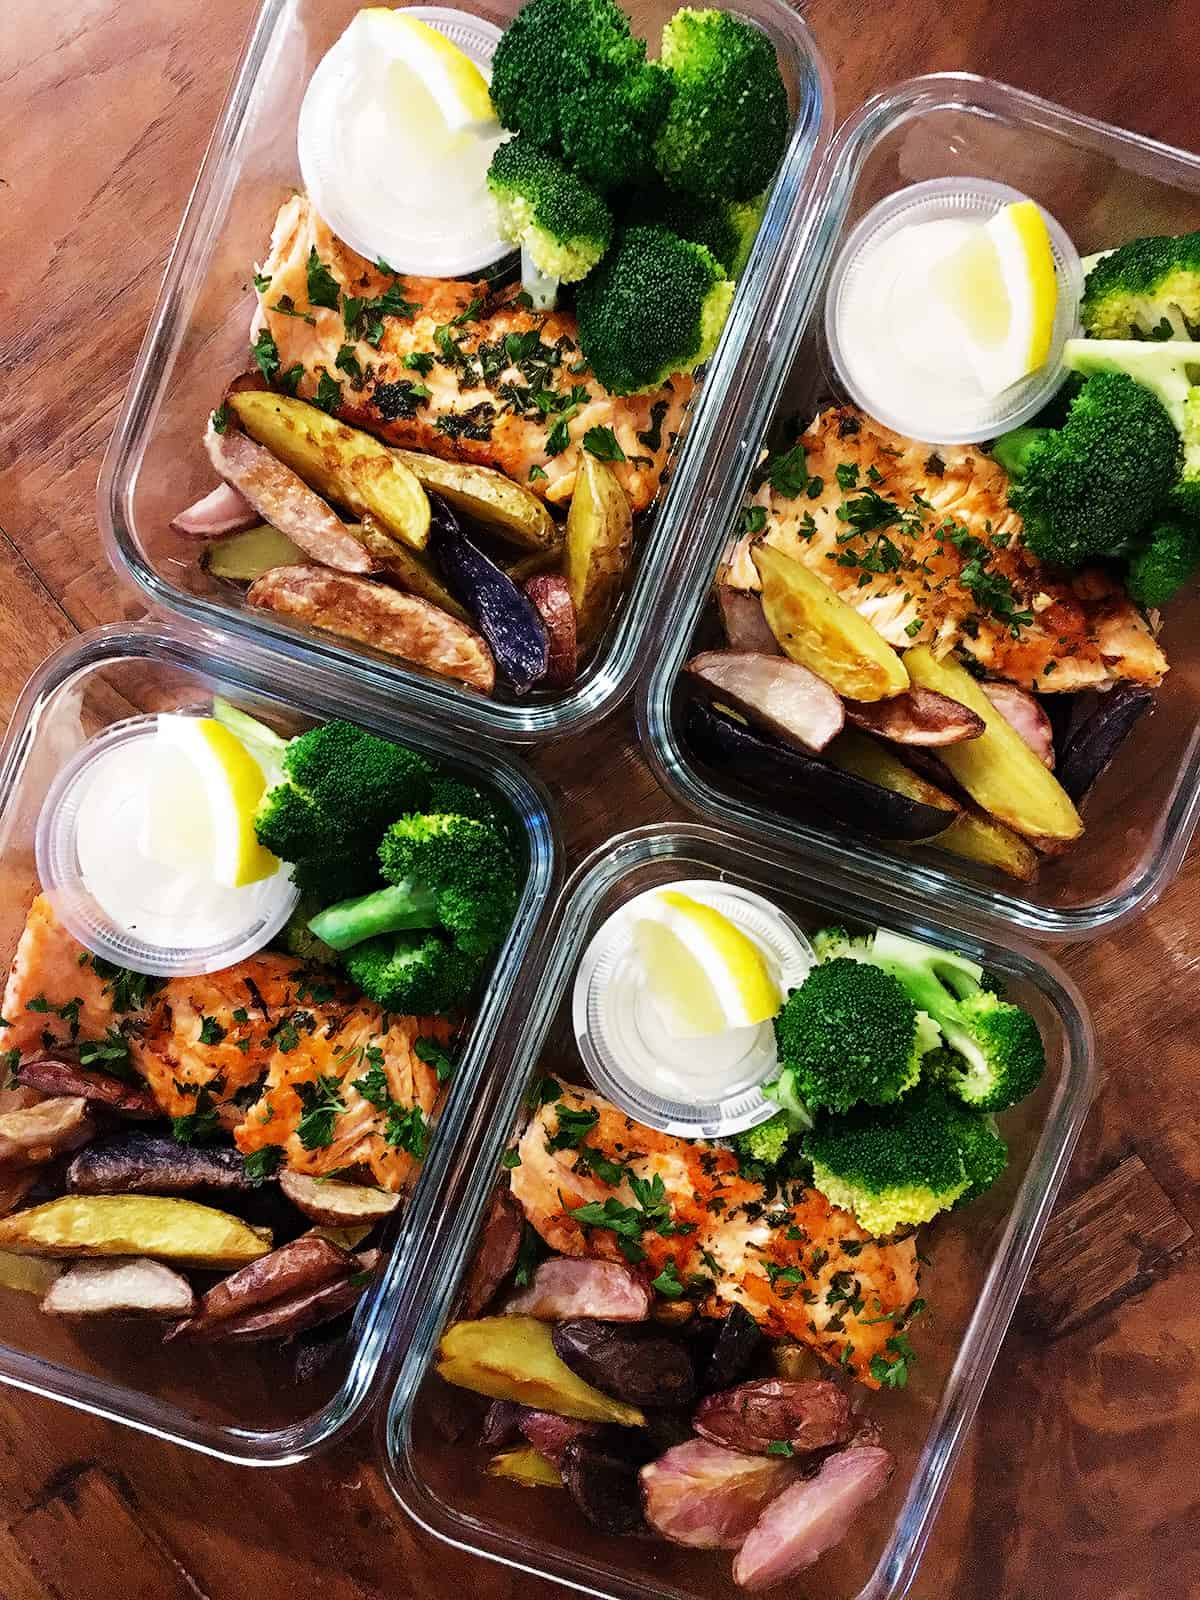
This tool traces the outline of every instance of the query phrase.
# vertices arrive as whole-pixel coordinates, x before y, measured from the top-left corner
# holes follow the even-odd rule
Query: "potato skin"
[[[798,1381],[774,1378],[748,1382],[705,1398],[696,1410],[693,1420],[697,1433],[712,1442],[748,1454],[769,1455],[772,1443],[788,1443],[797,1454],[809,1453],[844,1442],[850,1435],[850,1410],[848,1398],[835,1384],[822,1380]]]
[[[523,1214],[512,1197],[507,1181],[502,1181],[494,1192],[467,1275],[461,1315],[467,1319],[477,1318],[488,1306],[515,1266],[523,1230]]]
[[[208,1325],[245,1313],[257,1307],[302,1292],[309,1291],[349,1275],[354,1269],[354,1258],[326,1239],[305,1235],[250,1263],[216,1285],[204,1295],[198,1316],[178,1325],[169,1336],[201,1337]]]
[[[265,1305],[208,1324],[201,1318],[191,1319],[171,1330],[168,1339],[178,1336],[207,1342],[238,1343],[255,1343],[270,1339],[289,1338],[334,1319],[352,1308],[366,1285],[357,1274],[301,1291]]]
[[[318,1180],[304,1174],[283,1170],[279,1176],[280,1189],[286,1198],[312,1222],[328,1227],[338,1228],[363,1224],[373,1225],[396,1210],[400,1202],[400,1195],[365,1185],[353,1184],[327,1179]]]
[[[576,618],[580,647],[587,647],[603,629],[614,606],[629,565],[632,548],[632,514],[626,494],[610,468],[583,450],[566,526],[566,574]]]
[[[495,664],[487,644],[474,630],[423,599],[367,580],[306,565],[273,569],[254,582],[247,594],[248,603],[363,643],[490,694],[495,686]]]
[[[553,1345],[560,1358],[581,1377],[601,1391],[634,1405],[675,1405],[688,1403],[696,1392],[695,1372],[689,1354],[680,1343],[661,1333],[651,1325],[617,1325],[586,1318],[557,1324],[553,1331]]]
[[[566,579],[559,574],[548,573],[531,576],[522,586],[541,617],[550,641],[549,662],[542,684],[548,688],[568,688],[574,683],[578,670],[578,643],[575,611]]]

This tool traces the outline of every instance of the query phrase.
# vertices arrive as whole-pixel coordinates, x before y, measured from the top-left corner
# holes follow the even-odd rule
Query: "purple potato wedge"
[[[523,693],[545,678],[550,666],[550,637],[540,613],[527,594],[464,533],[456,516],[445,503],[431,497],[430,549],[446,584],[471,613],[494,658],[499,671],[516,693]]]
[[[898,795],[812,756],[770,740],[695,699],[686,710],[685,740],[693,754],[715,771],[740,783],[786,815],[805,816],[814,810],[880,838],[914,843],[932,838],[947,828],[956,814]]]
[[[812,753],[821,752],[844,727],[843,703],[826,682],[806,667],[783,657],[748,652],[712,651],[695,656],[685,667],[698,691],[712,701],[730,706],[765,731],[790,746]]]
[[[588,1317],[556,1324],[552,1335],[554,1350],[562,1362],[597,1390],[633,1405],[686,1405],[695,1395],[695,1371],[690,1357],[683,1345],[660,1332],[655,1325],[610,1324]]]
[[[1077,704],[1059,748],[1057,774],[1059,781],[1073,801],[1080,802],[1099,779],[1137,723],[1153,704],[1153,692],[1146,688],[1133,685],[1120,685],[1107,692],[1085,699],[1086,692],[1075,697]]]

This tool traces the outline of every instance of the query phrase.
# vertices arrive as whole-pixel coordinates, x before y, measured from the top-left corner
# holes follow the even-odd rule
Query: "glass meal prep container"
[[[682,879],[708,878],[760,892],[808,931],[833,922],[851,928],[880,925],[967,953],[1005,981],[1008,995],[1035,1015],[1046,1045],[1047,1069],[1037,1092],[1001,1120],[1010,1148],[1010,1165],[994,1189],[963,1212],[946,1213],[920,1232],[925,1265],[919,1290],[931,1306],[911,1329],[918,1360],[905,1390],[869,1394],[866,1404],[899,1464],[889,1489],[860,1514],[842,1545],[780,1591],[874,1600],[900,1596],[911,1579],[1022,1286],[1094,1091],[1093,1035],[1081,1000],[1067,976],[1040,955],[1004,936],[972,933],[891,885],[866,894],[819,858],[798,859],[767,846],[750,849],[701,824],[645,827],[622,834],[587,859],[564,890],[534,958],[539,975],[507,1077],[492,1076],[474,1110],[472,1154],[461,1144],[441,1210],[455,1220],[438,1235],[418,1297],[424,1308],[406,1331],[408,1346],[383,1427],[388,1479],[402,1506],[422,1527],[454,1545],[591,1595],[633,1600],[715,1600],[734,1596],[730,1551],[693,1551],[659,1541],[601,1535],[560,1491],[533,1489],[484,1475],[489,1452],[475,1443],[485,1401],[443,1383],[430,1371],[438,1335],[453,1313],[479,1221],[499,1172],[501,1154],[519,1122],[527,1084],[535,1074],[556,1073],[576,1083],[585,1077],[572,1026],[572,987],[582,953],[607,916],[641,892]]]
[[[593,723],[627,692],[645,661],[648,628],[670,590],[668,576],[678,550],[691,535],[691,507],[703,499],[711,466],[747,427],[758,428],[755,364],[774,338],[781,314],[780,281],[798,246],[815,156],[833,115],[827,76],[808,29],[784,0],[739,0],[736,9],[765,29],[775,46],[792,107],[792,133],[752,255],[717,352],[709,363],[674,455],[667,486],[639,523],[631,579],[613,617],[570,691],[536,691],[521,700],[500,688],[493,700],[373,650],[248,606],[241,591],[201,571],[195,545],[169,529],[170,518],[213,485],[214,474],[202,444],[205,420],[232,378],[247,368],[253,263],[263,259],[276,210],[300,182],[296,148],[297,113],[312,71],[358,9],[357,0],[263,0],[193,192],[99,482],[98,517],[112,562],[156,608],[272,646],[284,662],[336,665],[349,682],[383,688],[398,701],[450,724],[512,741],[532,741]],[[656,40],[675,0],[635,0],[629,8],[635,30]],[[519,10],[519,0],[465,0],[465,8],[503,27]]]
[[[1003,182],[1038,200],[1064,227],[1082,254],[1140,235],[1187,231],[1200,226],[1200,157],[1174,150],[989,80],[954,72],[913,79],[869,100],[839,131],[822,166],[820,197],[809,220],[790,288],[795,316],[762,378],[775,419],[772,430],[747,436],[709,499],[694,508],[689,560],[677,570],[672,611],[660,621],[652,670],[639,692],[639,719],[647,752],[661,782],[685,807],[741,833],[814,852],[852,880],[903,889],[909,895],[1052,940],[1083,939],[1147,906],[1181,865],[1200,807],[1200,595],[1194,585],[1166,607],[1162,643],[1172,667],[1144,717],[1082,806],[1086,833],[1060,857],[1044,859],[1038,880],[1028,887],[930,847],[900,849],[825,820],[789,819],[699,768],[683,742],[681,668],[719,635],[706,606],[762,444],[795,441],[782,431],[791,417],[805,427],[821,403],[838,394],[823,336],[825,283],[844,239],[870,207],[897,190],[925,180],[966,176]]]
[[[434,1183],[426,1182],[454,1143],[493,1044],[500,1046],[511,1010],[512,983],[546,914],[558,873],[559,846],[546,792],[503,753],[458,745],[417,718],[369,704],[319,673],[287,674],[273,656],[230,640],[169,624],[102,628],[68,643],[51,655],[22,691],[0,753],[0,942],[7,956],[15,947],[37,886],[33,840],[39,811],[55,775],[86,741],[111,724],[140,713],[206,708],[215,692],[288,734],[340,716],[412,746],[500,793],[512,808],[524,840],[527,870],[519,908],[463,1040],[455,1076],[424,1172],[380,1239],[382,1259],[377,1279],[359,1303],[345,1353],[314,1380],[299,1385],[281,1345],[164,1347],[161,1324],[94,1320],[82,1326],[41,1313],[38,1295],[0,1289],[0,1380],[235,1462],[276,1466],[303,1458],[352,1426],[371,1398],[387,1338],[394,1333],[407,1285],[425,1250]]]

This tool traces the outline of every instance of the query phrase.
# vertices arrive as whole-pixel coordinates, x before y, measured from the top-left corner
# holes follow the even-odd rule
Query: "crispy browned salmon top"
[[[740,1303],[772,1337],[794,1339],[813,1348],[827,1361],[844,1363],[864,1384],[879,1387],[870,1370],[872,1356],[882,1356],[917,1293],[916,1242],[880,1243],[862,1231],[851,1214],[832,1206],[818,1191],[791,1183],[769,1196],[762,1185],[742,1176],[734,1152],[650,1130],[593,1093],[567,1087],[533,1116],[519,1144],[520,1164],[511,1171],[511,1189],[528,1220],[550,1247],[564,1255],[635,1261],[651,1279],[673,1264],[678,1280],[709,1279],[713,1286],[704,1312],[718,1316]],[[560,1106],[596,1118],[572,1146],[556,1148]],[[595,1220],[610,1202],[608,1217],[616,1228]],[[592,1206],[583,1218],[571,1214]]]
[[[284,1164],[314,1177],[346,1169],[395,1192],[403,1188],[420,1163],[440,1092],[437,1075],[415,1049],[422,1037],[444,1044],[454,1029],[442,1018],[392,1017],[364,999],[335,974],[283,954],[263,952],[213,974],[140,983],[94,959],[61,925],[44,895],[34,900],[10,970],[4,1000],[4,1048],[30,1053],[73,1047],[121,1025],[134,1064],[166,1117],[217,1117],[245,1155],[269,1145],[282,1147]]]
[[[693,387],[691,377],[678,376],[658,392],[624,398],[612,396],[594,378],[579,351],[575,318],[564,310],[537,314],[522,303],[517,286],[492,296],[487,283],[403,277],[384,273],[340,241],[318,216],[305,195],[295,195],[279,211],[261,274],[266,280],[255,327],[268,329],[278,351],[280,372],[301,398],[314,399],[323,380],[341,385],[335,414],[399,446],[496,468],[553,503],[565,503],[572,493],[582,439],[590,428],[611,428],[627,459],[614,467],[635,512],[645,509],[654,497]],[[338,299],[337,308],[314,303],[309,289],[314,264],[329,276],[317,299]]]
[[[1148,625],[1117,581],[1095,568],[1068,575],[1043,566],[1024,545],[1022,519],[1007,505],[1007,475],[994,460],[972,446],[932,448],[894,433],[851,406],[827,408],[799,439],[809,480],[794,496],[765,482],[755,499],[766,511],[765,539],[816,573],[897,649],[925,643],[940,657],[956,646],[973,656],[991,675],[1045,692],[1067,692],[1122,679],[1156,686],[1168,665]],[[756,533],[740,541],[728,577],[740,589],[760,587],[748,547]]]

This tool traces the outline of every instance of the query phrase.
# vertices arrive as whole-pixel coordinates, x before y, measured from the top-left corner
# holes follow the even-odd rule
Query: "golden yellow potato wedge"
[[[985,721],[985,731],[979,738],[939,749],[939,757],[958,782],[985,812],[1025,837],[1067,843],[1082,834],[1083,822],[1065,790],[1021,737],[993,705],[974,678],[961,665],[949,659],[939,661],[923,646],[908,650],[903,658],[913,682],[947,695],[976,712]]]
[[[550,1459],[532,1447],[524,1447],[502,1452],[491,1458],[486,1470],[489,1476],[509,1479],[528,1487],[546,1487],[563,1488],[560,1471]]]
[[[530,550],[561,548],[563,535],[541,500],[498,470],[467,463],[448,461],[425,453],[393,448],[391,453],[411,471],[423,488],[437,493],[455,509],[484,526],[511,544]]]
[[[566,526],[566,576],[577,619],[577,638],[582,647],[590,643],[606,624],[626,575],[632,550],[632,510],[621,484],[609,467],[585,451],[580,453],[580,461]]]
[[[285,534],[266,523],[225,538],[215,541],[207,546],[202,557],[202,565],[214,577],[236,582],[251,583],[264,573],[276,567],[303,563],[308,557]]]
[[[445,1330],[439,1345],[438,1373],[445,1381],[497,1399],[509,1400],[565,1416],[626,1426],[644,1426],[645,1415],[637,1408],[607,1396],[576,1375],[559,1357],[553,1347],[551,1325],[531,1317],[503,1316],[454,1323]]]
[[[877,701],[907,690],[910,679],[898,654],[862,617],[804,565],[760,540],[750,551],[761,581],[763,611],[772,633],[786,655],[820,675],[836,692],[852,700]]]
[[[27,1293],[44,1296],[65,1268],[60,1262],[36,1256],[18,1254],[10,1251],[0,1251],[0,1287]]]
[[[367,514],[356,531],[368,553],[380,563],[388,576],[407,592],[428,601],[462,622],[469,624],[474,620],[466,609],[443,584],[426,557],[390,536],[374,516]]]
[[[234,410],[246,432],[326,498],[343,505],[361,518],[366,512],[376,516],[389,533],[418,550],[428,543],[430,511],[427,495],[412,472],[380,440],[340,422],[305,401],[264,391],[243,391],[229,395],[226,404]]]
[[[840,769],[874,783],[887,790],[946,812],[948,827],[961,808],[957,801],[902,762],[890,749],[854,729],[846,728],[825,750],[824,757]],[[944,835],[939,833],[936,837],[940,843]]]
[[[21,1211],[0,1221],[0,1250],[50,1257],[149,1256],[204,1268],[233,1268],[267,1255],[271,1247],[270,1230],[254,1228],[236,1217],[184,1198],[129,1195],[70,1195]]]
[[[1022,882],[1030,882],[1036,877],[1039,865],[1038,854],[1027,841],[995,819],[972,809],[964,809],[947,830],[930,842],[940,849],[988,867],[994,868]]]

